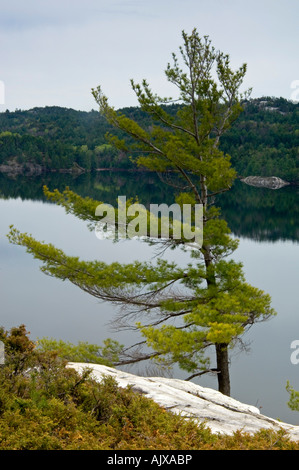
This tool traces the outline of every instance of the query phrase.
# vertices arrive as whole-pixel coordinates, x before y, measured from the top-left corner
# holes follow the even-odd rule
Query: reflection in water
[[[44,183],[52,190],[56,188],[62,191],[68,186],[82,196],[87,196],[106,203],[116,205],[117,197],[123,195],[130,199],[138,195],[140,203],[148,206],[152,203],[160,204],[161,203],[172,204],[174,200],[173,189],[162,182],[156,174],[148,172],[135,172],[125,171],[121,172],[104,171],[93,173],[87,173],[76,176],[69,174],[52,173],[34,177],[17,176],[12,178],[0,174],[0,198],[16,198],[46,201],[42,189]],[[233,233],[238,237],[245,237],[258,241],[299,240],[299,207],[298,202],[299,188],[294,186],[288,186],[275,190],[263,188],[256,188],[237,181],[231,190],[218,196],[216,203],[221,207],[222,213]]]
[[[133,241],[115,244],[108,240],[99,242],[95,235],[86,229],[86,224],[70,215],[65,215],[64,209],[46,201],[41,188],[46,184],[52,190],[56,188],[62,191],[67,186],[81,195],[115,205],[118,196],[135,197],[137,192],[141,204],[162,203],[172,204],[175,200],[170,188],[165,186],[154,173],[118,172],[105,171],[92,174],[88,173],[75,177],[69,174],[48,174],[31,178],[20,176],[11,179],[0,174],[0,255],[1,315],[0,326],[7,328],[24,323],[34,339],[46,336],[73,342],[84,341],[100,344],[105,338],[110,337],[128,346],[137,340],[127,332],[112,332],[108,324],[115,315],[115,306],[99,302],[71,284],[46,276],[39,271],[39,263],[19,247],[10,245],[5,236],[11,223],[22,231],[32,233],[35,238],[51,243],[72,255],[77,255],[85,259],[100,259],[106,262],[118,261],[125,263],[137,259],[141,260],[152,259],[153,253],[147,245]],[[261,412],[269,416],[294,424],[299,424],[298,416],[287,407],[288,396],[285,390],[287,380],[299,390],[298,367],[290,362],[290,343],[299,337],[298,314],[298,271],[299,259],[298,240],[298,188],[290,186],[276,190],[254,188],[237,181],[232,190],[219,196],[217,201],[222,208],[222,212],[234,234],[240,238],[240,246],[232,257],[244,264],[245,276],[249,283],[268,292],[272,296],[273,306],[278,313],[277,317],[250,330],[244,339],[251,346],[249,354],[234,352],[231,365],[233,397],[241,401],[262,407]],[[180,250],[168,252],[167,256],[181,265],[189,261]],[[201,385],[215,388],[215,378],[207,376],[198,380]]]
[[[264,188],[256,188],[237,181],[231,191],[222,194],[219,203],[222,209],[223,216],[228,222],[230,228],[237,237],[244,237],[259,241],[273,241],[284,240],[299,241],[299,207],[298,202],[299,190],[299,186],[288,186],[275,190]]]

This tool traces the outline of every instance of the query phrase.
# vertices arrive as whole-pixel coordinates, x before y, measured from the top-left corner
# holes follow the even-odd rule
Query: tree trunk
[[[225,395],[230,396],[230,376],[229,369],[228,348],[228,344],[224,343],[215,343],[216,353],[217,374],[218,382],[218,390]],[[206,281],[208,288],[216,285],[215,273],[213,269],[211,269],[212,265],[212,252],[209,246],[203,246],[202,251],[204,255],[207,277]]]
[[[229,370],[228,349],[228,345],[225,343],[215,344],[216,350],[217,369],[218,373],[217,375],[218,379],[218,390],[225,395],[230,396],[230,379]]]

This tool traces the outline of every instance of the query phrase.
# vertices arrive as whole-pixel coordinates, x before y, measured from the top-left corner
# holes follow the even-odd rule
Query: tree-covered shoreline
[[[6,111],[0,114],[0,172],[25,173],[62,171],[75,172],[108,169],[128,170],[135,169],[134,164],[122,153],[107,143],[106,134],[111,131],[110,126],[100,114],[93,110],[88,112],[54,106],[27,110]],[[251,175],[270,176],[278,176],[292,183],[299,183],[299,160],[298,156],[299,140],[299,105],[282,98],[264,97],[243,102],[243,111],[232,128],[226,134],[222,141],[222,150],[231,155],[232,163],[240,178]],[[123,108],[121,112],[146,127],[151,125],[149,117],[137,107]],[[179,105],[169,105],[166,109],[175,113]],[[120,131],[118,137],[122,137]]]

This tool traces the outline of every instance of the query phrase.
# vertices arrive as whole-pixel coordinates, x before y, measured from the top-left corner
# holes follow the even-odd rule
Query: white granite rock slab
[[[215,390],[182,380],[160,377],[148,377],[138,376],[113,368],[97,364],[83,363],[69,363],[69,366],[80,372],[87,368],[92,370],[92,377],[99,382],[105,376],[113,376],[121,388],[129,385],[136,391],[153,400],[165,409],[205,424],[212,432],[231,435],[238,430],[250,433],[256,432],[262,429],[270,429],[275,430],[284,429],[292,439],[299,440],[299,426],[284,423],[260,414],[259,408],[242,403]]]

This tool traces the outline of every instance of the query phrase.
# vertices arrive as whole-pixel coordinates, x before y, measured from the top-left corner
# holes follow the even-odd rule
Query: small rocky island
[[[249,177],[242,178],[241,181],[249,185],[257,187],[262,187],[272,189],[280,189],[280,188],[290,184],[290,183],[287,182],[278,177],[274,176],[269,177],[255,176],[247,176]]]

